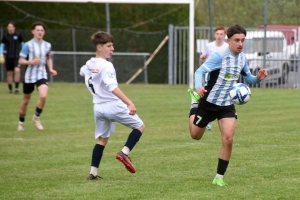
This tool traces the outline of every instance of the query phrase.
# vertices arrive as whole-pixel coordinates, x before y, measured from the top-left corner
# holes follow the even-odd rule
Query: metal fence
[[[255,75],[259,69],[265,68],[268,70],[269,76],[258,85],[253,85],[250,87],[261,87],[284,88],[300,88],[300,71],[298,70],[300,62],[299,61],[299,47],[300,49],[298,38],[299,30],[295,29],[276,29],[266,31],[266,39],[264,36],[264,29],[252,29],[248,28],[244,47],[243,51],[246,55],[249,62],[249,67],[253,74]],[[179,27],[170,25],[169,30],[170,40],[171,45],[169,45],[169,84],[189,84],[188,70],[189,64],[187,46],[189,38],[188,37],[188,27]],[[203,51],[205,46],[209,42],[210,32],[210,27],[195,27],[195,42],[196,46],[195,57],[195,67],[194,72],[203,62],[199,57]],[[265,54],[263,50],[265,44]],[[241,78],[240,81],[244,81]]]

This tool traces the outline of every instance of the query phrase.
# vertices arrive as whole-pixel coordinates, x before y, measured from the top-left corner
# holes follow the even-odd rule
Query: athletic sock
[[[140,131],[137,129],[133,129],[131,133],[129,134],[126,144],[124,146],[130,149],[128,150],[131,151],[139,140],[142,134],[141,131]]]
[[[41,109],[37,107],[36,108],[35,114],[38,118],[42,112],[43,109]]]
[[[219,158],[217,172],[217,174],[224,176],[225,173],[227,169],[229,163],[230,162]]]
[[[19,82],[15,82],[15,90],[18,90],[19,84]]]
[[[9,91],[12,91],[12,84],[8,84]]]
[[[24,123],[26,114],[24,112],[20,111],[19,112],[19,121],[23,123]]]
[[[128,155],[130,151],[130,149],[126,146],[124,146],[121,151],[125,154]]]
[[[105,146],[103,146],[99,144],[95,144],[92,154],[92,158],[91,165],[93,167],[99,168],[100,163],[103,153]]]

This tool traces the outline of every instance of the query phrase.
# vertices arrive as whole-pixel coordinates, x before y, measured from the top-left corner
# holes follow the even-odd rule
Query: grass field
[[[28,109],[24,132],[16,132],[18,121],[18,110],[23,95],[8,94],[6,83],[0,83],[0,178],[0,199],[31,199],[35,200],[52,199],[86,199],[116,200],[149,199],[192,199],[299,199],[300,173],[299,123],[300,109],[300,91],[284,89],[252,89],[252,98],[247,105],[237,106],[238,119],[231,160],[224,179],[229,185],[225,187],[218,187],[211,184],[216,172],[217,163],[221,142],[217,122],[213,122],[213,130],[206,133],[200,141],[192,140],[189,135],[188,124],[188,116],[190,101],[186,91],[188,86],[148,85],[120,85],[121,89],[131,98],[137,107],[138,113],[145,123],[146,129],[144,134],[130,156],[137,170],[135,174],[128,173],[120,162],[115,159],[115,155],[123,146],[128,136],[130,129],[118,124],[116,134],[112,135],[108,144],[105,149],[99,173],[104,179],[96,181],[89,181],[85,180],[89,173],[92,148],[95,144],[94,135],[93,108],[91,96],[83,84],[59,83],[51,83],[46,106],[41,117],[45,130],[41,131],[36,130],[31,120],[36,104],[38,93],[34,91]]]

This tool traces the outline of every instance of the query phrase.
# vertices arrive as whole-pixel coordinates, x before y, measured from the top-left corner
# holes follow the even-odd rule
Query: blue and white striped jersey
[[[39,65],[28,65],[26,69],[25,76],[25,83],[34,83],[41,79],[47,79],[47,75],[46,66],[47,56],[50,56],[51,46],[51,44],[43,40],[41,42],[37,42],[33,39],[25,43],[20,53],[20,57],[22,57],[28,60],[32,60],[36,58],[40,58],[41,60],[41,64]]]
[[[227,106],[233,104],[229,97],[229,93],[230,89],[238,80],[241,74],[248,85],[249,84],[256,84],[260,82],[256,77],[252,75],[249,69],[248,64],[246,57],[244,53],[240,53],[239,55],[235,55],[231,53],[229,48],[222,51],[216,52],[210,56],[208,60],[207,60],[196,70],[195,75],[195,89],[197,90],[202,87],[202,78],[204,74],[209,73],[207,84],[204,88],[208,91],[206,92],[203,98],[207,101],[216,105],[223,106]]]

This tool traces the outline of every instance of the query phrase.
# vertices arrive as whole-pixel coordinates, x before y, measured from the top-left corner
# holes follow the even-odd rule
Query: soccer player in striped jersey
[[[51,50],[51,44],[43,40],[45,33],[46,29],[45,25],[41,22],[37,22],[32,25],[31,30],[33,37],[30,41],[26,42],[22,49],[20,53],[19,63],[22,65],[26,65],[26,69],[25,74],[23,85],[23,91],[24,95],[21,104],[19,114],[19,121],[18,130],[23,132],[24,128],[24,122],[28,104],[30,100],[31,94],[36,86],[39,93],[39,98],[36,106],[35,113],[32,119],[35,125],[38,130],[44,130],[40,120],[40,116],[45,105],[48,89],[46,66],[47,65],[50,73],[54,76],[58,75],[57,74],[56,70],[53,69],[53,64],[50,52]]]
[[[232,145],[237,116],[235,107],[229,96],[229,92],[232,85],[236,83],[241,75],[248,84],[256,84],[268,76],[267,70],[263,69],[259,70],[256,76],[251,74],[248,66],[246,56],[242,52],[246,35],[246,30],[240,25],[237,24],[230,27],[227,31],[227,33],[229,48],[215,53],[198,68],[195,73],[195,88],[198,94],[201,98],[199,103],[198,108],[191,108],[190,113],[190,119],[189,123],[190,129],[190,134],[193,139],[200,140],[205,131],[205,128],[209,122],[218,119],[218,122],[221,134],[222,142],[217,169],[217,173],[212,183],[219,186],[223,186],[228,185],[224,182],[223,178],[228,166],[232,150]],[[210,73],[208,81],[204,87],[202,84],[202,76],[207,73]]]
[[[87,180],[96,180],[99,178],[98,174],[98,170],[104,149],[110,136],[115,131],[116,121],[132,129],[126,142],[121,151],[116,154],[116,159],[123,163],[127,170],[132,173],[137,172],[128,155],[139,140],[145,128],[143,122],[136,113],[136,108],[132,101],[124,94],[118,86],[118,83],[116,77],[116,72],[112,63],[106,60],[112,56],[114,49],[113,44],[114,40],[112,34],[100,31],[93,34],[92,41],[96,51],[96,56],[87,61],[85,65],[80,68],[80,75],[85,77],[85,82],[86,86],[92,95],[93,96],[95,129],[95,138],[97,141],[93,149],[92,154],[91,169]]]
[[[7,73],[7,82],[9,90],[9,93],[13,93],[13,83],[15,83],[15,89],[14,93],[19,95],[19,91],[18,89],[20,80],[21,72],[19,63],[18,63],[20,51],[24,44],[23,38],[21,34],[17,32],[16,33],[16,28],[14,23],[13,22],[9,22],[7,26],[7,28],[8,32],[3,35],[0,47],[0,57],[3,58],[2,64],[5,60],[6,69]],[[2,55],[4,54],[5,56]]]

